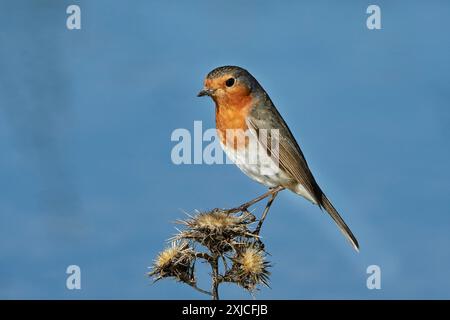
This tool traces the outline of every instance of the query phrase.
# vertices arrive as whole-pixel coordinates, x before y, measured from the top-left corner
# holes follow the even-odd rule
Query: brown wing
[[[304,187],[311,197],[311,201],[315,202],[320,208],[324,208],[329,214],[344,235],[352,245],[356,251],[359,251],[359,245],[357,240],[350,229],[326,196],[322,191],[312,175],[305,158],[290,130],[268,96],[265,96],[264,102],[253,109],[248,116],[247,121],[249,127],[257,132],[261,129],[267,129],[269,134],[271,129],[278,129],[279,148],[278,155],[280,169],[289,174],[293,180]],[[287,187],[294,191],[295,184]],[[271,145],[268,145],[269,150]]]
[[[278,112],[275,107],[271,108],[261,108],[258,106],[252,110],[247,119],[248,126],[257,132],[261,129],[268,129],[268,139],[270,142],[270,129],[278,129],[278,156],[280,169],[290,175],[295,183],[291,186],[285,186],[293,190],[296,184],[300,184],[304,187],[311,197],[311,201],[315,202],[316,204],[321,205],[321,197],[322,193],[311,172],[307,164],[306,160],[295,139],[281,116]],[[270,149],[270,145],[267,147]]]

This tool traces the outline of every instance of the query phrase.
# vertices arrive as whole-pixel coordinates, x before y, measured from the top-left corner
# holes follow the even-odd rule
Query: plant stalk
[[[213,300],[219,300],[219,290],[218,292],[220,282],[219,277],[219,270],[218,261],[219,256],[215,253],[211,262],[212,272],[212,289],[211,291]]]

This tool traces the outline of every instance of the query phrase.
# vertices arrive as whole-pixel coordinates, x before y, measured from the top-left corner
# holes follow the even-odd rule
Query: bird
[[[359,251],[359,243],[348,226],[317,183],[309,167],[302,151],[287,124],[264,89],[252,74],[245,69],[237,66],[222,66],[214,69],[206,75],[203,87],[197,96],[209,96],[215,102],[215,112],[217,136],[225,153],[247,176],[271,189],[276,188],[287,189],[305,198],[329,214],[340,230],[356,251]],[[253,138],[256,144],[249,143],[249,138]],[[263,132],[267,139],[259,139]]]

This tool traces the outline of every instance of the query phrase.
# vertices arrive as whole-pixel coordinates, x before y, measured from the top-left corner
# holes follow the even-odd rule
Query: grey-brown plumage
[[[231,66],[226,66],[215,69],[208,74],[207,79],[224,79],[233,78],[233,85],[243,88],[240,94],[248,92],[251,102],[250,110],[246,117],[246,122],[249,129],[257,135],[260,130],[265,129],[268,133],[272,129],[278,129],[278,165],[283,175],[275,175],[271,177],[267,177],[254,170],[248,165],[244,164],[238,165],[244,172],[253,179],[270,187],[278,186],[282,186],[304,197],[321,208],[325,209],[335,222],[341,231],[358,252],[359,246],[358,242],[350,229],[318,185],[308,166],[307,162],[299,146],[287,125],[266,92],[258,82],[249,72],[242,68]],[[232,95],[232,91],[227,92],[228,88],[206,88],[203,92],[215,98],[214,95]],[[270,145],[266,145],[267,152],[271,154]],[[219,104],[216,100],[216,107],[220,108]],[[215,92],[222,89],[220,93]]]

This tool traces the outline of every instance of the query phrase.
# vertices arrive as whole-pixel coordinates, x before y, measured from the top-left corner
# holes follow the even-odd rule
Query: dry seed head
[[[194,241],[203,245],[212,251],[220,254],[231,250],[236,238],[243,238],[256,237],[248,230],[248,225],[255,221],[255,217],[251,214],[247,212],[240,214],[232,214],[226,211],[218,209],[215,209],[209,212],[199,213],[193,217],[178,223],[184,224],[187,228],[174,237],[174,239],[179,239]]]
[[[255,217],[249,213],[245,213],[237,215],[236,214],[232,214],[226,211],[218,209],[213,210],[208,212],[199,213],[193,217],[187,220],[180,222],[192,229],[212,232],[219,233],[229,231],[234,231],[235,233],[248,231],[247,226],[248,225],[255,221]]]
[[[264,268],[264,257],[261,253],[261,251],[255,248],[247,248],[241,255],[238,259],[239,259],[240,267],[244,273],[249,274],[261,274]]]
[[[193,266],[195,259],[195,251],[190,247],[188,242],[184,241],[173,241],[170,247],[167,248],[160,252],[155,260],[151,271],[148,275],[155,278],[155,281],[167,277],[175,277],[178,281],[189,282],[195,282],[193,271]]]
[[[258,284],[263,284],[268,286],[270,272],[268,270],[270,264],[265,259],[265,252],[258,244],[249,242],[247,243],[243,243],[239,246],[235,256],[231,258],[233,262],[232,268],[226,273],[225,277],[228,282],[233,282],[241,286],[251,292],[254,292]]]
[[[168,266],[174,262],[177,258],[179,258],[181,251],[179,246],[173,245],[172,246],[165,249],[161,252],[158,255],[155,261],[155,267],[159,268],[163,268]]]
[[[227,228],[233,227],[240,224],[242,222],[239,218],[221,211],[217,211],[219,212],[203,213],[200,214],[195,217],[195,222],[199,228],[203,228],[212,230],[216,230],[221,229],[223,230]]]

